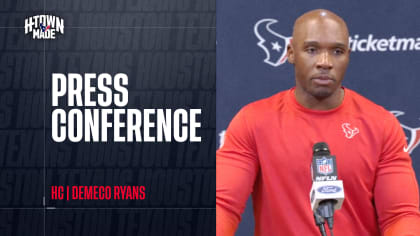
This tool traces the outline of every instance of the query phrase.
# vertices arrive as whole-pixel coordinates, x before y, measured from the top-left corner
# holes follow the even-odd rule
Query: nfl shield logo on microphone
[[[316,161],[317,169],[318,173],[325,175],[327,175],[333,173],[333,162],[332,158],[330,158],[322,157],[321,159],[317,159]]]

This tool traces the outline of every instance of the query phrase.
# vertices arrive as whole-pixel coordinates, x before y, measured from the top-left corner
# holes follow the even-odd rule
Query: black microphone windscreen
[[[327,143],[323,142],[319,142],[315,144],[314,143],[313,150],[313,155],[319,156],[320,155],[330,155],[330,151],[328,146]]]

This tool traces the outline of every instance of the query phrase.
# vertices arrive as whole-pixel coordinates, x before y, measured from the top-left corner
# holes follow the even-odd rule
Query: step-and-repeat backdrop
[[[229,1],[218,1],[217,6],[217,131],[219,135],[219,146],[223,138],[224,131],[235,114],[245,105],[251,102],[271,95],[294,86],[294,67],[285,60],[287,44],[292,32],[294,20],[306,11],[321,8],[331,10],[343,18],[349,26],[351,54],[349,67],[344,80],[344,86],[354,90],[390,111],[398,118],[406,135],[409,150],[418,179],[420,178],[420,38],[419,1],[408,1],[403,3],[395,1],[339,1],[323,1],[319,0],[303,1],[290,0],[282,1],[269,0],[257,1],[233,0]],[[253,235],[253,218],[251,201],[249,201],[236,235]]]

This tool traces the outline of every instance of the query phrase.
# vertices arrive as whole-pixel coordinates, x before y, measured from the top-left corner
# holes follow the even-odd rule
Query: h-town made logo
[[[56,33],[64,34],[64,20],[59,17],[51,15],[35,15],[25,19],[25,34],[32,33],[32,39],[56,39]]]

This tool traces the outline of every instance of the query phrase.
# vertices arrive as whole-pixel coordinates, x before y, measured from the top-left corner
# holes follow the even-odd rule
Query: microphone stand
[[[318,210],[314,211],[314,217],[316,225],[318,226],[322,236],[327,236],[326,233],[324,225],[325,221],[324,223],[324,219],[320,214],[319,215],[317,211]]]
[[[333,236],[333,227],[334,219],[333,221],[334,211],[334,206],[337,202],[334,200],[325,200],[320,203],[318,207],[314,213],[316,223],[320,229],[322,235],[324,236],[320,225],[319,225],[318,221],[322,220],[322,228],[324,228],[324,219],[326,219],[330,233],[331,236]],[[317,219],[316,214],[319,214],[319,219]],[[323,229],[324,232],[326,230],[324,229]]]

